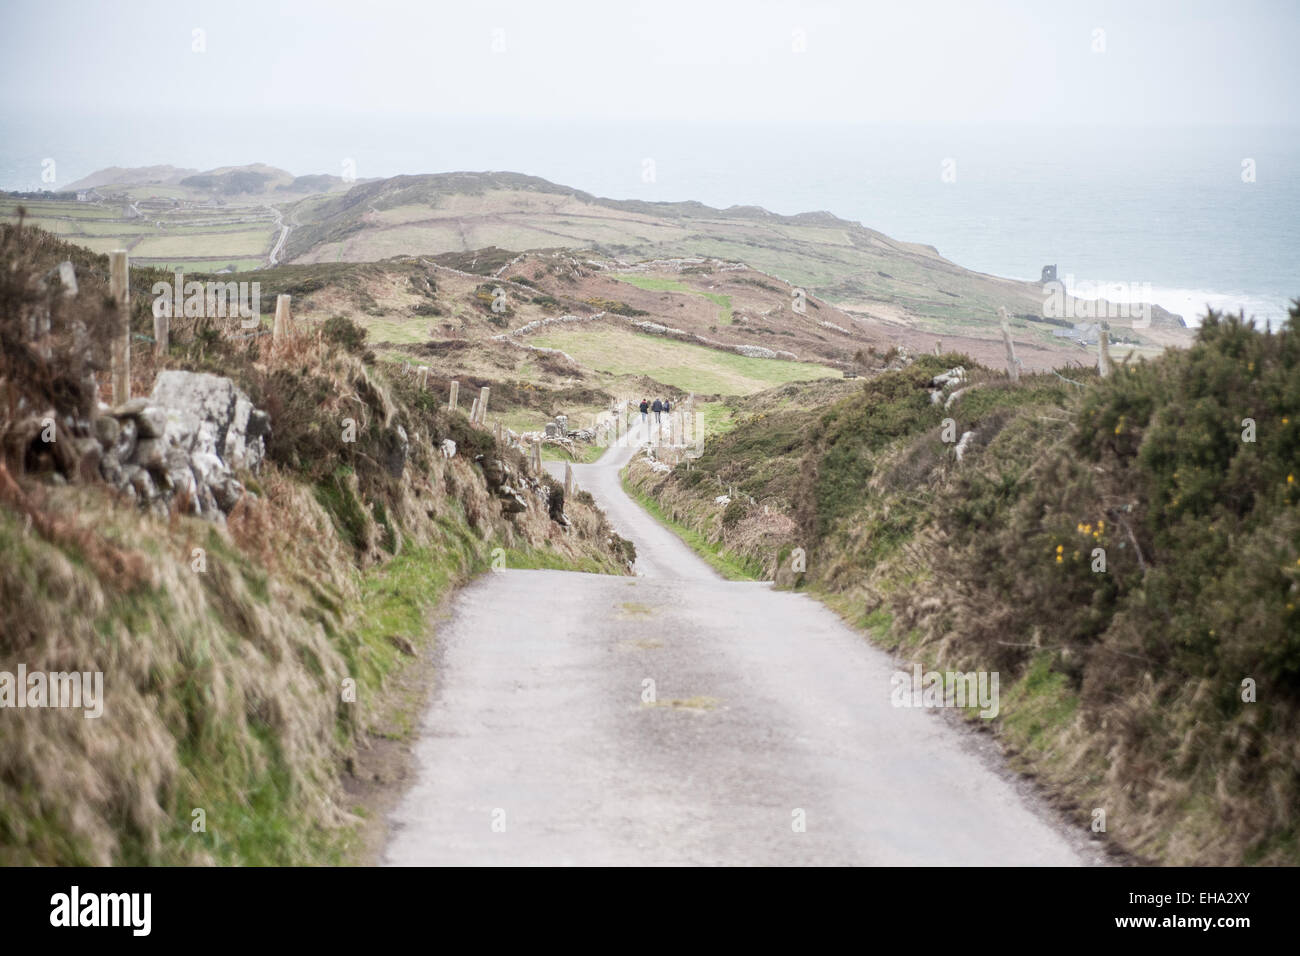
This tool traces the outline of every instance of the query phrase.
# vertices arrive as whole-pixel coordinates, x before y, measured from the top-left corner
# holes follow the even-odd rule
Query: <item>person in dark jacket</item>
[[[663,409],[663,404],[660,399],[656,398],[651,407],[655,415],[655,420],[657,424],[661,422],[661,418]]]
[[[643,424],[647,424],[647,418],[650,407],[648,399],[643,398],[639,406],[641,418]]]

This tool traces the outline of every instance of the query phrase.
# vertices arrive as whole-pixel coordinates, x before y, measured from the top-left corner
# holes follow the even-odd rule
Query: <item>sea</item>
[[[1151,300],[1197,325],[1208,307],[1279,325],[1300,293],[1300,127],[1004,125],[810,124],[774,117],[766,123],[742,125],[726,121],[727,103],[719,101],[714,122],[442,117],[401,113],[338,114],[325,112],[224,114],[218,109],[185,116],[24,114],[0,115],[0,189],[58,189],[101,167],[166,164],[202,169],[260,161],[299,174],[352,172],[360,178],[460,170],[506,170],[530,174],[609,198],[758,206],[783,214],[825,210],[900,239],[934,246],[945,257],[967,268],[1005,277],[1038,279],[1044,265],[1054,265],[1069,291],[1110,290],[1112,299]]]

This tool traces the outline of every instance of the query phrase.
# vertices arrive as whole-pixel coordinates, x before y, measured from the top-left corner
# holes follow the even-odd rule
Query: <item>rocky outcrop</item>
[[[968,377],[965,368],[961,366],[957,366],[935,376],[929,382],[929,391],[931,404],[939,404],[945,400],[945,390],[964,383]],[[951,403],[951,398],[944,407]]]
[[[545,484],[531,477],[527,473],[515,470],[502,457],[479,455],[474,458],[482,469],[488,488],[502,503],[502,512],[507,515],[522,513],[528,509],[528,499],[524,496],[530,492],[550,510],[552,494]]]
[[[210,374],[169,370],[159,373],[151,398],[136,398],[114,409],[104,408],[93,424],[94,440],[99,446],[98,470],[101,477],[124,494],[161,513],[179,504],[184,510],[215,521],[222,521],[246,491],[235,475],[237,470],[257,471],[265,455],[271,421],[230,379]]]

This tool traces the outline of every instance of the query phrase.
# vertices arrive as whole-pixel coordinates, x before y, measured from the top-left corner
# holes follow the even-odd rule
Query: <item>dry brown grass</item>
[[[485,565],[490,548],[536,549],[548,562],[619,571],[604,515],[580,501],[568,504],[572,529],[560,529],[535,497],[526,512],[508,519],[471,458],[476,447],[491,448],[491,437],[329,343],[305,322],[286,341],[244,340],[179,327],[172,352],[160,359],[140,354],[132,391],[148,394],[156,368],[177,366],[229,375],[272,415],[271,455],[258,475],[241,475],[250,490],[222,527],[174,512],[162,517],[143,512],[92,480],[57,487],[0,465],[0,670],[103,672],[104,716],[87,720],[80,710],[7,709],[0,724],[0,864],[69,864],[317,863],[338,860],[354,824],[339,783],[340,771],[397,656],[382,623],[367,618],[367,594],[383,593],[389,562],[409,548],[429,555],[448,587]],[[94,389],[60,398],[56,376],[27,381],[25,366],[0,365],[1,438],[14,423],[15,389],[28,402],[62,400],[88,412]],[[399,423],[409,435],[404,468],[393,469],[393,443]],[[338,429],[344,416],[357,421],[358,442],[344,445]],[[44,306],[25,292],[6,299],[18,313]],[[447,461],[437,443],[454,433],[463,452]],[[343,679],[358,680],[358,702],[343,701]],[[206,832],[191,829],[195,808],[206,811]],[[422,599],[434,586],[416,579],[414,586]]]
[[[292,777],[283,811],[340,823],[333,801],[338,686],[345,672],[321,625],[311,620],[303,593],[259,572],[214,529],[206,528],[206,571],[193,570],[189,521],[174,529],[162,520],[118,506],[96,489],[67,488],[49,496],[45,523],[55,527],[92,518],[99,533],[148,558],[151,580],[125,592],[119,577],[105,579],[83,564],[81,539],[52,540],[26,531],[11,511],[0,516],[7,561],[0,573],[5,664],[24,663],[29,670],[102,671],[104,678],[105,713],[96,720],[70,710],[9,710],[2,756],[4,856],[6,863],[55,862],[205,862],[228,857],[212,841],[237,839],[237,815],[248,811],[252,792],[282,772]],[[209,833],[188,836],[191,809],[206,808]],[[318,663],[318,674],[302,666],[307,657]],[[286,860],[302,848],[285,846]]]

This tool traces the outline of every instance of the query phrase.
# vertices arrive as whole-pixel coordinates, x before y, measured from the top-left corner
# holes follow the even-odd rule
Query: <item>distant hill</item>
[[[99,170],[67,186],[68,191],[76,191],[111,185],[176,184],[186,177],[200,173],[197,169],[180,168],[168,165],[129,168],[113,166]]]
[[[214,198],[233,199],[270,195],[279,200],[347,189],[355,184],[335,175],[314,174],[297,177],[285,170],[265,164],[256,163],[240,166],[220,167],[204,171],[164,165],[132,168],[109,167],[91,174],[66,187],[72,192],[94,188],[154,186],[183,187],[180,196],[196,199]]]
[[[700,256],[736,261],[785,280],[842,308],[878,321],[893,322],[936,333],[988,335],[1002,305],[1012,314],[1017,337],[1027,331],[1040,339],[1052,335],[1049,327],[1025,317],[1041,318],[1045,296],[1039,283],[1005,279],[968,270],[942,257],[933,246],[901,241],[825,211],[782,216],[752,205],[717,209],[698,202],[654,202],[603,198],[537,177],[508,172],[457,172],[441,174],[399,176],[357,185],[344,194],[307,200],[296,209],[296,226],[288,241],[287,258],[297,262],[369,261],[397,255],[460,252],[490,247],[519,250],[570,248],[625,261]],[[1182,319],[1155,306],[1151,317],[1154,330],[1182,330]]]
[[[410,175],[356,182],[322,174],[299,176],[263,163],[196,171],[165,167],[102,170],[81,182],[96,184],[95,204],[42,202],[31,207],[32,222],[101,251],[127,247],[135,258],[165,266],[244,270],[273,261],[306,264],[377,261],[400,256],[469,256],[476,261],[493,248],[503,255],[495,268],[519,253],[563,250],[602,262],[606,272],[627,272],[649,261],[663,277],[675,274],[688,259],[742,265],[779,286],[818,299],[844,313],[815,334],[839,335],[834,326],[868,331],[865,344],[885,340],[931,352],[939,340],[989,361],[1003,350],[997,309],[1005,306],[1025,367],[1049,367],[1063,361],[1096,362],[1087,345],[1096,341],[1096,317],[1106,318],[1104,303],[1066,312],[1082,321],[1044,317],[1049,297],[1041,283],[1002,278],[973,271],[945,259],[933,245],[900,241],[824,210],[784,216],[750,204],[717,209],[696,201],[662,202],[609,199],[533,176],[502,171]],[[1149,327],[1127,328],[1131,319],[1111,317],[1112,340],[1147,355],[1191,341],[1182,319],[1153,305]],[[769,319],[748,325],[752,335],[793,333],[808,347],[811,327],[800,324],[778,331]],[[733,294],[706,287],[695,291],[717,297]],[[0,207],[1,214],[16,214],[17,202]],[[664,325],[679,328],[675,312]],[[103,207],[116,207],[117,215],[105,216]],[[839,362],[843,350],[827,346]]]
[[[211,193],[218,196],[233,196],[264,193],[270,189],[292,183],[294,179],[292,174],[284,170],[262,164],[252,164],[244,166],[218,168],[181,179],[179,185]]]
[[[327,192],[350,186],[349,182],[340,177],[326,174],[313,174],[294,178],[292,182],[276,186],[277,191],[306,194],[318,192]]]

